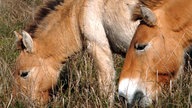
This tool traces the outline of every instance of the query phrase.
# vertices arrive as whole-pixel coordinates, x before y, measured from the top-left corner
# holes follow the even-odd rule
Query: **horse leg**
[[[98,70],[98,74],[100,93],[101,97],[107,98],[110,103],[110,107],[111,107],[114,99],[115,83],[114,84],[115,74],[115,70],[113,64],[112,55],[107,37],[103,26],[102,19],[103,6],[104,6],[103,0],[88,0],[83,4],[85,5],[82,11],[82,13],[80,17],[80,24],[81,30],[85,37],[87,41],[87,45],[89,53],[91,54],[94,59],[94,61]]]
[[[89,42],[88,40],[88,50],[90,54],[91,54],[94,59],[94,61],[98,70],[98,77],[100,89],[100,95],[105,98],[108,98],[111,105],[112,105],[114,99],[115,83],[115,72],[113,64],[112,55],[109,45],[106,45],[104,46],[94,42]]]

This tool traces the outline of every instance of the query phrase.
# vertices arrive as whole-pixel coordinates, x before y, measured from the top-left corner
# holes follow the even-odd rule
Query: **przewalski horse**
[[[180,72],[179,72],[182,68],[184,64],[184,58],[185,50],[188,48],[192,41],[192,14],[191,9],[192,11],[192,1],[188,0],[140,0],[140,5],[136,9],[135,18],[143,18],[138,27],[128,50],[122,71],[120,76],[119,85],[119,95],[126,99],[129,106],[132,106],[136,103],[143,107],[150,105],[162,89],[161,86],[168,85],[170,81],[176,79]]]
[[[37,100],[37,102],[44,103],[48,102],[49,96],[49,90],[56,85],[62,66],[66,59],[71,56],[77,52],[82,51],[82,47],[85,46],[87,47],[88,51],[93,57],[97,67],[98,71],[98,75],[100,92],[101,96],[106,97],[112,103],[114,97],[115,85],[114,81],[115,75],[115,71],[112,58],[112,53],[111,48],[114,52],[121,53],[126,53],[126,49],[127,49],[138,24],[138,22],[131,21],[131,11],[137,2],[137,0],[67,0],[63,3],[57,1],[53,2],[49,2],[45,7],[40,9],[39,13],[36,15],[35,22],[31,25],[21,34],[14,32],[17,37],[17,46],[20,50],[20,54],[16,62],[16,70],[14,76],[17,84],[22,92],[33,100]]]

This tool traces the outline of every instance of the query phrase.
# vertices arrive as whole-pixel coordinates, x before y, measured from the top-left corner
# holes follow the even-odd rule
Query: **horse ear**
[[[147,25],[151,26],[155,26],[157,22],[157,18],[155,14],[148,8],[144,6],[140,6],[140,10],[142,19]]]
[[[22,40],[23,44],[25,47],[27,52],[28,52],[32,53],[33,51],[33,42],[32,38],[26,31],[22,31]]]
[[[22,35],[15,31],[14,32],[14,33],[16,37],[16,48],[19,50],[23,49],[22,48]]]
[[[26,31],[22,31],[22,35],[15,31],[14,32],[14,33],[16,37],[16,45],[17,49],[22,50],[22,49],[26,49],[26,51],[31,53],[33,50],[33,41],[31,37]]]
[[[22,35],[18,33],[15,31],[14,32],[14,33],[16,37],[16,43],[17,49],[23,50],[21,49],[26,49],[26,51],[32,53],[33,51],[33,41],[31,37],[26,31],[22,31]]]

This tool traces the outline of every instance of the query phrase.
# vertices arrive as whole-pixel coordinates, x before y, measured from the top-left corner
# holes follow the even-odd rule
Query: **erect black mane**
[[[40,23],[50,12],[55,10],[55,7],[59,5],[65,1],[63,0],[56,0],[52,1],[48,1],[47,4],[46,2],[44,6],[39,9],[39,10],[36,14],[33,22],[29,24],[31,25],[27,26],[26,30],[33,38],[33,33],[34,35],[35,31]]]

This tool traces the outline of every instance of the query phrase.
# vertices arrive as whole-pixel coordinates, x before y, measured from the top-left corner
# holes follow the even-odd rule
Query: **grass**
[[[13,97],[11,91],[13,78],[12,76],[12,72],[14,65],[15,60],[18,54],[18,53],[15,49],[15,44],[14,46],[15,38],[12,31],[21,31],[26,25],[29,21],[33,19],[34,11],[39,5],[43,3],[43,0],[0,0],[0,108],[18,108],[35,107],[39,107],[22,96],[18,97]],[[86,51],[73,56],[71,59],[70,58],[63,68],[60,80],[59,78],[57,87],[52,90],[53,98],[45,107],[54,108],[59,108],[64,107],[71,108],[98,107],[102,107],[106,108],[108,104],[106,100],[102,98],[99,98],[98,86],[97,77],[97,73],[95,68],[93,64],[93,60],[89,56]],[[188,108],[192,107],[192,74],[190,66],[179,78],[178,80],[173,82],[173,86],[171,90],[169,89],[162,92],[158,98],[158,102],[151,106],[152,108],[156,107],[161,108],[161,107],[172,108]],[[124,59],[120,56],[114,54],[115,66],[117,73],[117,82],[118,80],[118,75],[121,70],[123,63]],[[117,93],[116,91],[115,103],[114,108],[120,108],[121,104],[117,97]]]

